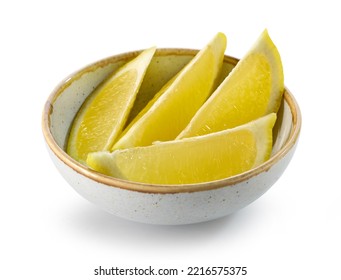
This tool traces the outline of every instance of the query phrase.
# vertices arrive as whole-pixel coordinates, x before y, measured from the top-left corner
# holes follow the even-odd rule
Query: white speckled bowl
[[[131,220],[145,223],[174,225],[195,223],[207,221],[223,217],[244,207],[253,202],[263,194],[276,182],[288,165],[294,153],[298,141],[301,124],[301,117],[298,105],[290,92],[286,88],[274,133],[275,140],[272,158],[257,168],[236,176],[221,180],[207,183],[182,185],[155,185],[138,183],[121,180],[103,175],[93,171],[77,162],[67,155],[64,149],[70,126],[76,113],[85,99],[92,91],[109,73],[137,55],[139,52],[130,52],[105,59],[92,64],[71,75],[60,84],[56,88],[49,97],[44,108],[42,122],[43,132],[51,158],[59,171],[69,184],[82,196],[107,211],[117,216]],[[198,50],[172,49],[158,49],[148,70],[137,101],[137,106],[134,111],[138,111],[157,90],[195,55]],[[231,57],[225,56],[224,69],[222,78],[231,70],[238,60]]]

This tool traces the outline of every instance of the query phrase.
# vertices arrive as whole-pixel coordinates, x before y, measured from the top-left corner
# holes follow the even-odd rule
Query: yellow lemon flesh
[[[144,51],[131,61],[127,63],[106,80],[91,93],[78,112],[71,128],[67,148],[67,153],[78,161],[85,163],[88,153],[97,151],[110,150],[117,136],[122,130],[131,109],[147,68],[155,52],[155,48],[151,48]]]
[[[178,139],[206,134],[230,128],[232,128],[263,116],[272,112],[277,112],[279,108],[284,88],[284,80],[281,59],[278,51],[268,34],[266,29],[260,36],[248,53],[239,61],[235,67],[195,115],[187,126],[176,138]]]
[[[130,148],[111,152],[105,152],[89,153],[87,160],[87,164],[96,171],[118,178],[145,183],[158,184],[186,184],[204,182],[222,179],[238,174],[253,168],[262,163],[269,158],[272,146],[272,129],[276,120],[276,114],[272,113],[261,118],[238,127],[202,136],[198,136],[184,139],[156,143],[150,146]]]
[[[220,71],[226,46],[226,38],[224,34],[218,33],[207,46],[200,51],[180,72],[165,85],[127,127],[111,150],[133,147],[150,145],[155,141],[165,141],[174,139],[186,126],[197,111],[207,99],[214,89],[216,80]]]

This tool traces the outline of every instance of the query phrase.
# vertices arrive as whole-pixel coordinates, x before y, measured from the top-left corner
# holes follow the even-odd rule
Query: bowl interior
[[[70,127],[75,116],[84,101],[91,92],[111,73],[128,61],[136,56],[140,52],[131,52],[124,54],[115,56],[99,61],[84,68],[70,76],[59,85],[56,88],[50,96],[46,103],[43,115],[43,131],[48,145],[57,156],[68,165],[73,165],[74,169],[79,169],[88,176],[92,171],[76,162],[65,153],[65,147],[67,140]],[[128,121],[132,119],[165,83],[190,61],[197,52],[197,50],[176,49],[158,49],[147,71]],[[277,118],[276,124],[274,130],[274,141],[272,157],[276,156],[287,145],[291,138],[296,137],[298,133],[300,124],[298,121],[300,117],[298,107],[293,97],[289,91],[285,88],[284,97]],[[236,64],[238,60],[229,56],[225,56],[224,62],[220,78],[221,82]],[[117,182],[112,178],[106,178],[106,183],[115,186]],[[102,175],[96,174],[92,174],[93,178],[97,179]],[[230,182],[234,182],[233,178]]]

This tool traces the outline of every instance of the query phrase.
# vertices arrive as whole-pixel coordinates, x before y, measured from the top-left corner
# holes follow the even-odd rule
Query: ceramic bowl
[[[58,170],[65,179],[81,196],[105,210],[119,217],[143,223],[172,225],[198,223],[215,219],[228,215],[250,204],[266,192],[279,178],[288,165],[294,153],[298,141],[301,124],[301,117],[299,108],[292,94],[286,88],[274,132],[274,142],[273,153],[270,159],[258,167],[241,174],[226,179],[205,183],[181,185],[156,185],[139,183],[122,180],[100,174],[73,160],[65,151],[65,147],[70,126],[78,110],[85,99],[101,81],[105,79],[109,74],[123,64],[137,55],[140,51],[136,51],[110,57],[96,62],[76,72],[68,77],[58,85],[48,98],[43,111],[42,127],[49,154]],[[196,54],[198,50],[178,49],[158,49],[147,72],[132,114],[142,108],[155,92]],[[239,61],[232,57],[225,56],[221,80],[234,66]]]

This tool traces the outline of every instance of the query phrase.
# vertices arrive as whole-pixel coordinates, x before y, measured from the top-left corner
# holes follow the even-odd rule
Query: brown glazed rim
[[[290,108],[292,115],[292,120],[293,124],[290,136],[282,148],[267,161],[255,168],[246,172],[228,178],[210,182],[191,184],[175,185],[147,184],[123,180],[101,174],[79,163],[72,158],[60,147],[56,143],[51,133],[50,126],[50,116],[53,110],[53,104],[60,94],[77,79],[87,72],[93,71],[99,67],[102,67],[114,62],[130,59],[136,56],[141,51],[134,51],[113,56],[94,63],[70,75],[55,88],[48,98],[43,109],[42,126],[43,134],[48,146],[60,161],[76,172],[90,179],[108,186],[109,187],[119,188],[134,191],[157,194],[164,193],[177,193],[205,191],[234,185],[247,180],[263,172],[267,171],[287,154],[297,142],[300,133],[301,125],[301,115],[299,107],[295,99],[286,87],[283,97]],[[155,56],[172,55],[194,56],[199,50],[187,49],[157,49]],[[239,61],[236,58],[225,55],[224,61],[235,65]]]

